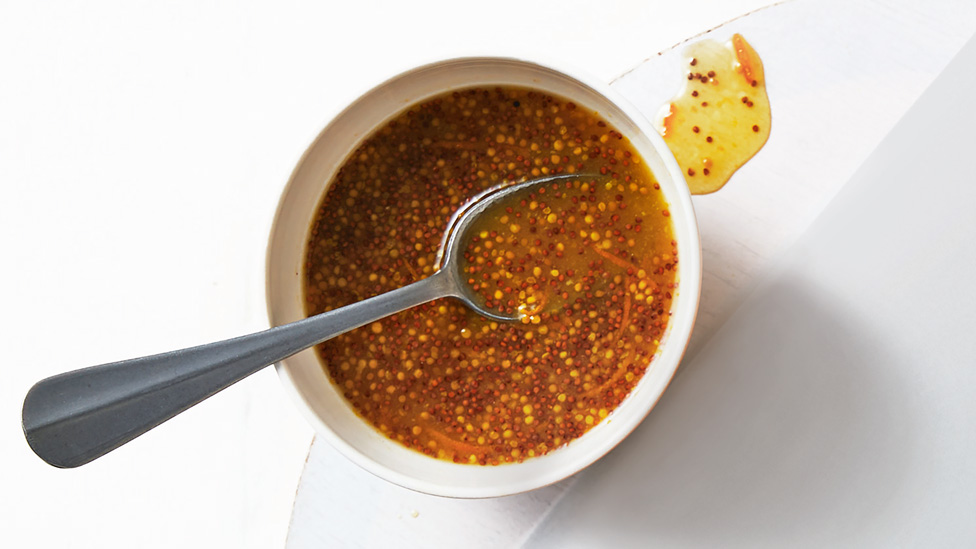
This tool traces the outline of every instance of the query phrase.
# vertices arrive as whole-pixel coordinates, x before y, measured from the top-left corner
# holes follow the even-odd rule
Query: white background
[[[294,494],[312,432],[284,398],[273,370],[265,370],[110,455],[76,470],[55,470],[30,453],[20,429],[22,397],[36,380],[71,369],[203,343],[265,328],[263,266],[266,237],[277,198],[300,154],[329,118],[362,91],[400,71],[432,59],[486,53],[540,57],[581,68],[609,81],[662,49],[769,2],[765,0],[578,2],[229,2],[4,2],[0,4],[0,283],[3,308],[0,335],[5,362],[0,393],[0,545],[10,547],[283,546]]]

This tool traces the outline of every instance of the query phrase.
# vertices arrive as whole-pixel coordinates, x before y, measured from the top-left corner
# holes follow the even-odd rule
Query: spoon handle
[[[186,349],[86,368],[47,378],[34,385],[25,398],[22,417],[25,437],[36,454],[51,465],[67,468],[83,465],[126,443],[185,410],[264,367],[345,332],[406,309],[444,296],[455,295],[453,281],[446,271],[438,271],[432,276],[409,285],[351,305],[254,334]]]

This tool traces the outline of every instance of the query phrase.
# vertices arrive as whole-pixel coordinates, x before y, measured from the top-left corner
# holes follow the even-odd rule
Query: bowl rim
[[[388,467],[364,453],[341,437],[309,405],[289,371],[285,360],[274,365],[287,394],[316,432],[348,459],[374,475],[409,489],[432,495],[461,498],[479,498],[511,495],[548,486],[583,470],[608,453],[634,431],[657,404],[674,377],[688,346],[699,309],[703,271],[700,233],[691,197],[682,172],[666,143],[643,113],[607,83],[574,67],[567,67],[559,63],[532,58],[508,56],[476,55],[435,60],[398,73],[365,90],[328,119],[297,160],[280,194],[269,234],[265,258],[265,299],[269,324],[275,326],[272,276],[274,244],[290,194],[306,161],[337,121],[369,95],[413,74],[455,63],[474,62],[516,63],[554,72],[591,89],[616,107],[637,126],[659,156],[676,187],[674,196],[668,195],[669,205],[680,201],[686,227],[694,244],[682,243],[694,252],[692,257],[687,257],[688,249],[682,253],[679,273],[683,310],[677,334],[675,320],[670,320],[665,337],[670,341],[674,337],[681,338],[680,350],[675,340],[665,347],[678,349],[667,374],[653,389],[655,393],[641,412],[617,420],[616,434],[600,447],[577,458],[570,469],[547,474],[537,482],[524,482],[511,486],[483,486],[467,488],[428,482]],[[570,446],[572,442],[548,454],[519,463],[498,465],[493,467],[517,467],[530,461],[541,460]],[[394,117],[399,110],[387,114]],[[624,402],[636,391],[636,386]]]

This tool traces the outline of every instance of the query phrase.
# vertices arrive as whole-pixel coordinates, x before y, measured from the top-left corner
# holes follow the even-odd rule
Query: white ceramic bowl
[[[388,439],[355,414],[323,370],[313,349],[302,352],[276,365],[283,384],[319,434],[355,463],[384,479],[420,492],[451,497],[489,497],[513,494],[545,486],[572,475],[600,458],[629,434],[651,410],[671,380],[686,347],[697,312],[701,281],[701,255],[699,235],[689,192],[678,165],[660,136],[642,114],[605,84],[593,78],[518,59],[481,57],[446,60],[417,68],[393,78],[367,92],[337,116],[314,141],[302,157],[282,195],[270,237],[267,261],[267,297],[271,325],[280,325],[305,317],[301,288],[306,240],[316,209],[334,173],[361,140],[410,105],[449,90],[478,85],[518,85],[548,90],[596,111],[629,138],[654,173],[669,204],[678,247],[680,284],[673,303],[673,314],[668,331],[650,367],[633,391],[613,413],[577,440],[546,455],[515,464],[492,466],[463,465],[431,458]]]

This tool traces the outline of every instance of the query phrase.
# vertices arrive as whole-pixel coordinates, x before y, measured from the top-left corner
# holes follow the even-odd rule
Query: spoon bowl
[[[492,206],[509,197],[553,182],[582,179],[593,180],[601,176],[582,174],[565,174],[531,179],[516,183],[506,183],[492,187],[480,193],[464,204],[452,217],[438,252],[439,269],[433,276],[441,275],[451,278],[451,288],[454,293],[448,294],[459,299],[468,307],[481,315],[491,319],[506,322],[521,321],[522,314],[508,315],[486,306],[482,298],[465,280],[461,272],[462,255],[466,243],[470,240],[469,230],[474,222]]]

